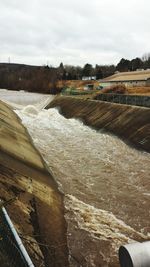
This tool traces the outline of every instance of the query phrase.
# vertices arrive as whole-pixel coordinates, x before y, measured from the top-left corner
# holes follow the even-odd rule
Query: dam
[[[148,215],[149,215],[150,185],[149,181],[150,173],[150,153],[130,146],[112,132],[104,132],[103,128],[94,129],[84,124],[80,117],[72,118],[74,117],[66,118],[59,112],[63,105],[60,99],[53,100],[48,109],[44,109],[30,102],[30,106],[26,104],[21,107],[13,107],[15,112],[19,117],[29,133],[35,146],[42,156],[51,173],[58,185],[59,191],[64,193],[64,206],[65,210],[64,214],[67,225],[67,241],[70,253],[69,260],[70,267],[87,266],[102,267],[119,267],[117,252],[120,245],[137,241],[149,240],[150,236],[149,234],[150,230]],[[92,100],[89,105],[93,105]],[[141,112],[144,112],[142,108]]]

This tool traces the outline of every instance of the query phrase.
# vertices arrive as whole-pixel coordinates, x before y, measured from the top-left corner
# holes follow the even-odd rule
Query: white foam
[[[6,90],[0,89],[0,99],[5,102],[10,104],[13,108],[18,109],[20,109],[28,105],[32,105],[36,106],[39,110],[43,108],[49,103],[52,101],[55,96],[46,94],[32,93],[31,92],[19,91]]]
[[[26,106],[26,107],[22,109],[22,112],[26,114],[32,114],[37,115],[38,114],[38,110],[35,106],[31,105],[30,105]]]
[[[74,218],[77,222],[79,228],[88,231],[90,235],[91,235],[95,238],[102,239],[100,240],[105,240],[112,239],[113,241],[112,243],[120,244],[123,243],[133,242],[133,241],[132,237],[135,236],[143,239],[147,237],[142,234],[142,233],[136,231],[131,227],[126,224],[121,220],[116,217],[115,215],[110,212],[100,209],[98,209],[79,200],[75,197],[71,195],[66,195],[65,200],[65,204],[67,211],[75,213],[74,214]]]

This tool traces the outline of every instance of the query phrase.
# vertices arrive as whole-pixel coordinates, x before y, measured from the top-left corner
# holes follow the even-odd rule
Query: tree
[[[145,53],[142,57],[143,65],[144,70],[145,69],[149,69],[150,67],[150,53]]]
[[[62,62],[61,62],[58,68],[57,67],[58,73],[58,78],[61,80],[65,80],[66,78],[66,71]]]
[[[118,64],[117,63],[116,70],[117,70],[121,72],[124,72],[130,70],[130,60],[129,60],[122,58]]]
[[[103,74],[101,66],[97,65],[95,67],[95,73],[96,79],[102,79],[103,78]]]
[[[93,68],[91,64],[87,63],[88,64],[85,64],[82,71],[82,75],[87,77],[92,76]]]
[[[98,74],[99,78],[103,78],[113,75],[115,73],[116,69],[114,65],[96,65],[95,70],[95,74],[96,76],[97,69],[98,67]]]
[[[149,60],[150,58],[150,53],[145,53],[142,57],[142,61],[144,62]]]
[[[141,59],[137,57],[137,58],[131,60],[130,63],[130,69],[131,71],[135,71],[135,70],[143,68],[143,63]]]

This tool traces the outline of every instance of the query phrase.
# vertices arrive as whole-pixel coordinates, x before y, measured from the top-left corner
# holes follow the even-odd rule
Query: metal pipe
[[[17,232],[14,227],[13,223],[12,223],[10,218],[5,208],[3,207],[2,206],[2,210],[8,224],[17,243],[27,263],[29,267],[35,267],[32,262],[22,242]]]
[[[145,241],[147,242],[140,243],[138,242],[125,245],[120,247],[119,250],[119,259],[121,267],[150,267],[150,241]]]

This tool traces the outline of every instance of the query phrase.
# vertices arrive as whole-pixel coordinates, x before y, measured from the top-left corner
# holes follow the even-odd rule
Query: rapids
[[[39,110],[45,107],[54,97],[53,95],[42,94],[36,93],[26,92],[22,90],[18,91],[13,91],[5,89],[0,89],[0,99],[5,102],[12,106],[13,108],[20,109],[27,106],[27,105],[31,105],[35,107]]]
[[[149,218],[150,184],[149,180],[150,174],[150,156],[147,152],[142,152],[130,147],[118,138],[114,136],[102,133],[85,126],[82,122],[75,119],[67,119],[60,115],[57,109],[44,110],[33,112],[35,110],[30,107],[23,110],[15,110],[28,130],[36,146],[42,155],[52,173],[59,185],[60,190],[64,191],[65,197],[64,201],[66,210],[66,218],[68,225],[68,243],[70,251],[70,266],[83,266],[88,267],[97,266],[114,267],[119,266],[118,261],[117,252],[120,245],[130,242],[137,241],[146,240],[150,238],[149,233],[150,229],[149,224]]]

